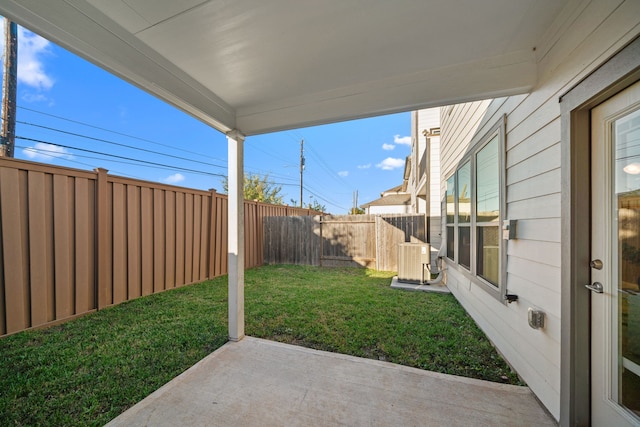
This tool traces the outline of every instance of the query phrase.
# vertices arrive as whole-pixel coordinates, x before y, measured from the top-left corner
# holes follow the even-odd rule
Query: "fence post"
[[[319,263],[320,267],[323,267],[323,255],[324,251],[323,226],[323,220],[324,216],[322,215],[318,215],[319,221],[319,231],[320,237],[319,235],[320,244]]]
[[[103,168],[97,168],[93,170],[97,173],[96,188],[96,247],[97,291],[96,289],[97,301],[97,308],[101,309],[111,304],[108,279],[108,272],[111,267],[108,255],[108,207],[108,195],[107,174],[108,170]]]
[[[217,193],[216,189],[211,188],[213,189],[209,189],[210,195],[210,207],[209,230],[209,243],[208,241],[209,253],[207,271],[208,276],[209,280],[215,276],[215,260],[216,252],[215,241],[216,237],[215,233],[216,225],[216,214],[217,200],[216,202]]]
[[[375,249],[376,265],[376,270],[380,272],[380,261],[381,251],[379,245],[380,247],[380,235],[379,237],[381,224],[382,219],[381,216],[375,216],[375,245],[376,251]]]

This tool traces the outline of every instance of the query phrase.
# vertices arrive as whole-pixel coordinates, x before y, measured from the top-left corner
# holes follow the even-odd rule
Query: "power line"
[[[172,166],[165,167],[152,165],[139,164],[138,161],[132,162],[110,159],[106,159],[103,157],[90,156],[74,153],[72,157],[77,157],[96,160],[109,161],[107,162],[136,166],[173,171],[176,169]],[[16,145],[17,148],[21,148],[24,150],[39,153],[43,153],[52,159],[59,159],[85,165],[95,169],[96,165],[92,165],[80,162],[76,162],[63,155],[58,151],[51,150],[47,150],[43,148],[38,148],[19,145]],[[140,179],[144,179],[140,177],[116,171],[111,169],[109,170],[120,175],[128,176]],[[211,173],[205,172],[200,172],[199,175],[212,175]],[[109,156],[109,153],[100,153],[100,155]],[[57,145],[53,143],[45,143],[49,145]]]
[[[143,160],[136,159],[124,156],[100,152],[61,144],[30,138],[20,136],[16,136],[16,139],[48,144],[64,148],[77,150],[90,153],[132,161],[152,165],[170,168],[176,170],[180,170],[188,172],[197,173],[222,177],[226,177],[226,175],[208,172],[187,168]]]
[[[331,169],[331,168],[319,154],[314,148],[311,144],[307,144],[311,154],[318,160],[321,167],[335,180],[341,184],[347,189],[349,189],[349,187],[345,180],[340,177],[337,172]]]
[[[290,162],[290,159],[286,159],[282,157],[274,155],[274,154],[266,150],[265,150],[258,146],[253,144],[246,144],[252,146],[252,149],[255,149],[275,159],[286,163]]]
[[[186,161],[202,164],[219,168],[226,168],[225,166],[204,162],[179,156],[172,155],[150,150],[132,146],[125,144],[81,134],[32,123],[20,121],[17,121],[17,123],[40,128],[64,134],[109,144],[124,147],[135,150],[154,154]]]
[[[337,204],[321,196],[310,190],[308,189],[310,188],[305,187],[305,190],[311,194],[318,199],[319,199],[325,202],[326,203],[331,205],[340,209],[344,209],[344,207]]]
[[[108,159],[109,162],[159,168],[167,170],[179,170],[202,175],[225,177],[225,175],[148,161],[91,150],[65,145],[28,137],[16,136],[16,139],[42,143],[69,149],[91,153],[111,158],[127,160],[130,162]],[[132,146],[117,142],[103,139],[29,122],[19,121],[23,125],[32,126],[68,135],[119,146],[135,150],[215,167],[222,169],[228,169],[228,167],[164,153]],[[74,120],[20,106],[18,108],[62,120],[107,132],[174,149],[173,147],[143,138],[114,131]],[[310,190],[305,186],[304,188],[315,197],[335,207],[342,208],[340,205],[320,195],[319,192]],[[261,173],[283,180],[290,180],[294,182],[294,178],[257,170]],[[254,145],[255,149],[280,160],[289,161],[274,155]],[[51,156],[70,162],[92,167],[91,165],[57,156]],[[273,182],[277,185],[289,186],[298,186],[297,184],[282,182]],[[32,147],[19,146],[21,148],[36,151],[49,151]],[[196,155],[221,160],[194,152],[186,150],[182,150]],[[94,157],[75,154],[79,157],[90,158],[98,160],[103,159]],[[249,174],[254,171],[246,169]],[[131,176],[121,172],[120,175]],[[315,156],[320,158],[316,152]]]
[[[67,162],[79,164],[85,166],[87,166],[91,168],[95,168],[95,165],[90,164],[69,159],[64,156],[60,156],[60,152],[51,150],[47,150],[43,149],[17,145],[14,147],[24,149],[39,153],[44,153],[49,157],[53,159],[59,159]],[[104,160],[97,157],[74,154],[74,157],[88,158],[89,159]],[[110,170],[110,172],[114,172],[119,175],[126,176],[134,178],[139,178],[135,176],[114,170]],[[134,163],[129,163],[112,160],[109,161],[116,163],[132,164]],[[53,154],[46,154],[51,153]]]
[[[45,153],[45,155],[51,153],[49,157],[72,163],[78,164],[92,168],[96,166],[90,164],[69,159],[65,156],[61,156],[59,151],[49,150],[24,146],[20,145],[16,145],[16,148],[20,148],[39,153]],[[306,191],[318,199],[338,208],[343,209],[343,207],[323,197],[306,187],[305,188]],[[141,164],[139,166],[157,169],[173,170],[174,168],[169,166],[165,167]],[[273,184],[290,187],[298,187],[298,184],[294,183],[273,182]],[[110,170],[110,172],[114,172],[119,175],[140,179],[142,178],[135,176],[114,170]],[[73,156],[90,159],[101,160],[104,158],[77,154]],[[118,163],[132,165],[138,165],[138,163],[127,162],[116,160],[108,160],[114,163]],[[203,175],[216,175],[210,173],[200,172]],[[109,156],[107,153],[99,153],[102,155]],[[20,139],[27,139],[20,137],[16,137]],[[55,144],[46,143],[50,145],[57,145]]]
[[[229,166],[218,165],[179,156],[172,155],[151,150],[149,150],[120,143],[90,136],[67,131],[33,123],[18,121],[18,123],[31,126],[45,129],[60,133],[87,139],[106,143],[144,152],[146,152],[163,156],[201,164],[208,166],[212,166],[217,168],[226,170]],[[290,180],[294,180],[292,178],[267,172],[263,170],[251,169],[247,169],[247,172],[252,173],[267,174],[281,179]]]
[[[205,157],[224,162],[225,160],[181,148],[151,140],[133,135],[119,132],[87,123],[52,114],[29,108],[22,106],[18,106],[18,108],[24,110],[32,112],[54,118],[76,124],[121,136],[161,146],[183,152],[187,152],[198,156]]]
[[[169,170],[180,170],[192,173],[204,175],[221,177],[225,178],[228,176],[220,174],[198,170],[180,167],[142,160],[91,150],[70,146],[42,140],[20,136],[16,136],[17,139],[41,143],[53,146],[86,152],[103,156],[127,160],[131,162],[126,162],[76,154],[79,157],[110,161],[116,163],[135,165],[146,167],[151,167]],[[58,155],[50,157],[71,161],[70,159],[66,159],[57,151],[31,147],[19,146],[22,149],[38,152],[54,153]],[[277,185],[298,187],[297,183],[272,182]],[[86,166],[94,167],[91,164]]]

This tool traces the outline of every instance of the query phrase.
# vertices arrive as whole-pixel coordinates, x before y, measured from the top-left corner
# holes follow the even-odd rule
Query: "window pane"
[[[500,199],[499,182],[499,163],[498,136],[496,136],[481,150],[478,153],[476,157],[476,173],[477,177],[476,204],[477,222],[489,222],[499,220]]]
[[[447,233],[446,232],[447,244],[447,257],[451,259],[452,260],[454,260],[455,253],[454,240],[454,227],[448,227],[450,226],[446,227]]]
[[[453,224],[455,215],[455,196],[454,192],[455,186],[455,174],[447,180],[446,199],[446,220],[447,224]]]
[[[477,227],[477,256],[478,260],[477,267],[477,271],[478,275],[497,286],[499,282],[499,227],[495,226]]]
[[[460,168],[457,173],[458,175],[458,189],[457,193],[458,213],[458,223],[470,223],[471,211],[471,199],[470,195],[471,187],[471,167],[470,162],[468,162]]]
[[[470,240],[471,236],[471,228],[468,226],[462,226],[458,228],[458,239],[459,243],[458,256],[458,263],[470,270],[471,244]]]

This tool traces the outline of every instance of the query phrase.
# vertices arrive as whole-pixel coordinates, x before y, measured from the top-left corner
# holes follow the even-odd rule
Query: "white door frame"
[[[562,139],[561,156],[562,192],[561,205],[562,267],[561,278],[561,361],[560,426],[590,425],[590,292],[583,286],[590,282],[590,243],[591,217],[584,212],[590,212],[591,197],[590,176],[590,109],[626,88],[640,79],[640,39],[638,37],[560,98]]]

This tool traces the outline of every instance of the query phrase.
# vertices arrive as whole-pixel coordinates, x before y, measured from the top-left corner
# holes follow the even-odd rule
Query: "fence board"
[[[200,259],[200,242],[201,238],[202,204],[200,195],[194,195],[193,212],[193,234],[192,265],[191,269],[192,273],[192,281],[199,281]]]
[[[228,240],[225,232],[226,228],[223,224],[226,224],[227,216],[225,213],[227,212],[227,207],[224,199],[218,198],[216,202],[218,206],[216,210],[216,246],[216,276],[224,274],[227,270],[226,266],[227,252],[225,242]]]
[[[97,288],[97,305],[98,309],[105,307],[111,303],[111,284],[110,280],[111,268],[110,256],[111,252],[110,246],[111,238],[109,225],[110,223],[110,187],[107,181],[107,174],[105,169],[98,168],[96,171],[96,182],[95,186],[96,190],[96,240],[95,244],[96,250],[96,260],[97,280],[96,284]]]
[[[143,187],[141,190],[141,216],[142,220],[141,229],[141,266],[142,296],[153,294],[153,276],[154,272],[153,255],[153,196],[152,189]]]
[[[176,277],[176,203],[175,201],[176,195],[175,191],[166,190],[164,193],[165,197],[165,266],[165,289],[175,288],[178,284]]]
[[[3,234],[3,218],[0,214],[0,334],[6,334],[7,332],[6,324],[7,314],[5,309],[6,305],[5,292],[6,292],[5,279],[5,273],[4,262],[5,258],[4,253],[4,242],[9,240],[5,238],[5,234]],[[0,168],[0,212],[2,212],[3,203],[2,200],[2,179],[5,172]]]
[[[74,282],[72,275],[73,270],[72,265],[73,247],[71,239],[70,220],[70,206],[72,202],[69,187],[69,177],[55,174],[53,178],[54,190],[54,236],[55,258],[56,267],[55,272],[55,285],[56,317],[61,318],[68,317],[74,314],[74,291],[72,287]]]
[[[114,273],[113,269],[114,265],[114,258],[113,254],[114,242],[115,237],[113,224],[114,218],[114,201],[113,192],[114,184],[112,183],[106,182],[107,191],[106,199],[107,198],[106,226],[102,226],[106,228],[106,233],[103,240],[100,242],[106,250],[104,257],[104,261],[101,257],[100,262],[105,262],[102,265],[101,272],[105,277],[106,282],[104,288],[101,288],[101,292],[104,292],[105,296],[105,304],[110,305],[114,304]],[[106,173],[104,173],[105,177],[105,182],[106,180]]]
[[[108,175],[104,168],[91,172],[4,158],[0,162],[0,336],[63,320],[141,296],[228,273],[227,197],[212,191],[207,192]],[[310,210],[246,201],[245,206],[245,267],[251,267],[263,264],[265,239],[262,218],[266,216],[313,214]],[[319,250],[309,243],[319,236],[318,224],[303,231],[291,231],[306,249],[295,254],[297,262],[319,262]]]
[[[140,269],[141,265],[140,246],[141,248],[140,213],[140,208],[139,204],[140,198],[139,191],[139,187],[132,185],[126,185],[127,197],[127,219],[126,217],[127,229],[126,237],[127,243],[127,291],[127,300],[141,296],[141,283],[140,281],[141,273]]]
[[[23,259],[21,224],[24,217],[21,212],[19,177],[19,170],[0,170],[0,205],[3,210],[2,220],[3,238],[3,253],[5,261],[4,270],[4,283],[6,322],[6,332],[11,333],[29,327],[27,315],[25,308],[26,280],[22,267],[28,261]]]
[[[228,223],[228,199],[224,198],[226,199],[221,199],[221,220],[220,224],[221,236],[221,244],[219,248],[221,261],[221,269],[219,274],[223,275],[228,273],[228,230],[226,226]]]
[[[113,183],[113,202],[112,206],[113,212],[113,247],[112,251],[113,261],[113,282],[112,286],[113,290],[113,304],[117,304],[127,300],[127,240],[126,217],[126,202],[125,185],[118,183]]]
[[[275,264],[279,263],[290,264],[320,265],[332,267],[350,267],[359,266],[393,271],[397,270],[397,245],[402,242],[420,242],[425,240],[424,215],[404,215],[368,215],[305,217],[264,217],[263,223],[264,231],[263,246],[265,263]]]
[[[46,234],[42,236],[42,240],[46,241],[47,262],[43,264],[43,268],[46,269],[48,301],[47,302],[47,316],[49,322],[57,319],[55,309],[55,256],[53,206],[53,174],[45,174],[45,220]]]
[[[51,263],[51,254],[47,250],[47,231],[45,189],[45,175],[41,172],[28,172],[28,186],[30,190],[28,196],[30,233],[29,234],[29,256],[31,260],[39,260],[39,263],[30,263],[31,295],[42,295],[38,298],[31,298],[31,326],[44,325],[49,319],[48,303],[51,298],[49,291],[49,281],[47,264]],[[3,257],[0,252],[0,259]]]
[[[210,258],[211,260],[209,277],[215,277],[219,275],[221,261],[219,253],[221,242],[221,231],[218,225],[221,220],[222,212],[220,208],[220,201],[216,192],[212,190],[211,211],[211,237]]]
[[[93,238],[92,233],[94,229],[92,220],[94,213],[92,208],[94,200],[89,188],[92,184],[85,178],[75,178],[75,257],[74,261],[75,267],[75,306],[74,313],[83,313],[95,308],[94,291],[94,277]]]
[[[203,198],[202,203],[201,211],[202,225],[202,235],[200,249],[200,269],[198,277],[198,281],[205,280],[208,276],[208,267],[207,263],[208,261],[210,236],[209,229],[210,226],[209,221],[209,210],[210,206],[209,197]]]
[[[185,196],[185,271],[184,282],[180,283],[179,285],[192,282],[193,249],[193,234],[194,230],[193,223],[193,195],[187,193]]]
[[[176,210],[175,212],[176,224],[175,233],[176,231],[175,246],[176,260],[175,285],[178,286],[185,283],[185,197],[184,193],[178,193],[175,195],[176,203]]]
[[[19,200],[20,210],[23,215],[19,228],[22,241],[21,248],[21,259],[28,263],[28,264],[20,266],[22,271],[22,275],[24,279],[24,294],[23,307],[27,323],[31,325],[31,307],[30,300],[31,296],[30,285],[30,276],[29,265],[31,261],[29,257],[28,239],[29,237],[28,210],[28,196],[24,193],[28,193],[28,171],[21,171],[18,175],[19,183],[19,188],[22,189]]]

